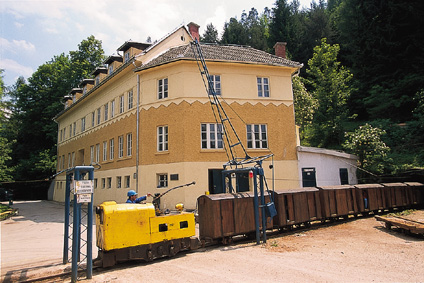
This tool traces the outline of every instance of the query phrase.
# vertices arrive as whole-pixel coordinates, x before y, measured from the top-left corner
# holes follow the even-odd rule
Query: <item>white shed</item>
[[[331,186],[338,185],[351,184],[349,185],[357,184],[356,170],[358,157],[354,155],[339,151],[320,148],[297,146],[298,162],[298,167],[301,187]]]

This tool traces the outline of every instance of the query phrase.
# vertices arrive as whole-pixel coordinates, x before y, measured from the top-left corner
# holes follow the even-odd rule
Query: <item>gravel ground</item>
[[[386,230],[383,224],[370,217],[365,217],[332,224],[318,225],[306,230],[298,230],[270,236],[266,244],[256,245],[249,242],[237,243],[232,245],[211,247],[193,252],[180,254],[173,258],[162,259],[147,263],[138,261],[118,265],[112,268],[93,271],[93,279],[82,282],[168,282],[172,281],[191,282],[366,282],[424,282],[424,237],[410,236],[391,230]],[[63,205],[54,202],[43,201],[16,203],[15,207],[20,207],[20,215],[1,222],[1,237],[2,281],[24,281],[45,274],[69,270],[69,265],[62,265],[63,225]],[[424,222],[424,210],[418,210],[405,217]],[[62,280],[56,278],[53,282],[70,282],[68,277]]]

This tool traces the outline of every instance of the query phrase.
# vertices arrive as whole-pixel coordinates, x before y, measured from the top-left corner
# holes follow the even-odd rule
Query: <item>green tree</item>
[[[317,100],[312,96],[310,92],[308,92],[303,82],[303,78],[299,76],[295,76],[292,80],[293,86],[294,103],[295,113],[295,118],[296,124],[300,129],[300,139],[302,143],[305,142],[305,131],[311,124],[313,120],[313,117],[318,105]]]
[[[346,139],[342,147],[349,152],[358,156],[359,167],[365,170],[358,172],[359,179],[368,179],[370,174],[377,175],[384,173],[385,169],[385,164],[387,164],[387,155],[390,149],[382,140],[381,137],[387,133],[385,131],[375,127],[373,127],[367,123],[366,125],[361,126],[353,132],[349,132],[345,134]]]
[[[6,131],[6,127],[8,119],[9,114],[9,110],[8,103],[4,101],[5,95],[5,85],[3,79],[3,71],[5,70],[0,69],[0,182],[8,181],[12,181],[12,175],[13,169],[7,165],[11,161],[11,156],[12,151],[10,147],[12,143],[8,139],[3,136]]]
[[[337,60],[339,49],[338,44],[332,45],[328,44],[325,38],[321,40],[321,45],[314,48],[314,55],[308,62],[309,67],[306,71],[309,76],[307,82],[312,95],[318,101],[318,106],[313,118],[310,128],[310,134],[307,138],[309,142],[312,146],[336,148],[340,146],[343,140],[344,131],[343,124],[348,118],[348,114],[347,101],[351,92],[351,88],[350,83],[352,79],[352,74],[344,67]]]
[[[71,51],[69,56],[63,54],[56,56],[50,61],[40,66],[26,82],[18,81],[15,88],[11,93],[11,97],[16,103],[9,122],[14,128],[13,136],[8,139],[17,141],[13,146],[12,159],[12,165],[15,169],[15,180],[27,180],[45,178],[54,172],[56,157],[57,124],[51,119],[63,109],[62,98],[84,78],[88,77],[96,67],[101,64],[104,58],[101,42],[90,36],[87,40],[83,40],[76,51]]]
[[[217,43],[219,42],[218,33],[217,29],[214,27],[212,23],[208,24],[204,33],[202,37],[201,35],[200,41],[202,42],[209,43]]]
[[[360,115],[360,119],[390,119],[396,122],[403,122],[412,119],[412,111],[416,106],[413,96],[424,87],[424,71],[422,67],[424,63],[424,34],[423,30],[424,22],[424,2],[419,0],[345,0],[340,5],[336,22],[338,41],[341,45],[344,64],[351,69],[358,84],[358,91],[353,94],[350,104],[351,110]]]

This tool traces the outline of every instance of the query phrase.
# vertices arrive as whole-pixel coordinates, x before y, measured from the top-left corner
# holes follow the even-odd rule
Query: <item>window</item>
[[[64,130],[60,130],[58,138],[60,143],[62,140],[62,131]]]
[[[103,161],[106,161],[107,159],[107,141],[104,141],[103,144]]]
[[[221,95],[221,84],[220,75],[212,75],[211,74],[210,79],[213,85],[215,92],[216,95]],[[210,94],[212,94],[211,92]]]
[[[158,80],[158,99],[163,99],[168,97],[168,80],[169,79],[166,78]]]
[[[94,180],[94,189],[97,189],[98,187],[98,180],[96,177]]]
[[[125,188],[130,188],[130,176],[125,176]]]
[[[158,151],[167,151],[168,149],[168,126],[161,126],[156,129],[158,129],[157,134],[158,147],[157,148]]]
[[[112,100],[111,103],[111,115],[110,115],[112,119],[115,115],[115,100]]]
[[[118,139],[118,158],[122,158],[123,156],[123,136],[119,136]]]
[[[124,63],[128,62],[130,59],[130,52],[129,51],[125,53],[124,56]]]
[[[114,158],[114,139],[112,139],[114,138],[110,139],[109,143],[110,149],[110,153],[109,151],[110,155],[110,160],[113,160]]]
[[[117,176],[116,179],[116,188],[118,188],[118,189],[122,187],[122,177],[121,176]]]
[[[112,179],[113,178],[109,177],[107,179],[107,187],[109,190],[112,186]]]
[[[109,65],[108,68],[108,73],[110,76],[113,72],[113,65]]]
[[[201,143],[202,149],[212,149],[223,148],[222,131],[222,124],[201,124]]]
[[[99,163],[100,159],[100,144],[96,144],[96,163]]]
[[[72,125],[71,123],[69,130],[69,136],[71,139],[72,135]]]
[[[83,88],[83,94],[85,95],[87,92],[87,88],[86,84]]]
[[[91,127],[94,127],[95,125],[95,112],[94,110],[91,114],[92,119],[91,122]]]
[[[127,135],[127,156],[131,156],[132,154],[132,133],[128,134]]]
[[[72,160],[71,167],[74,167],[75,165],[75,152],[72,152]]]
[[[124,95],[121,95],[119,98],[119,113],[123,113],[124,111]]]
[[[257,79],[258,93],[258,97],[269,97],[269,80],[268,78],[264,78],[258,77]]]
[[[97,125],[99,125],[101,120],[101,110],[99,107],[97,110]]]
[[[257,149],[261,149],[268,148],[267,137],[267,126],[263,124],[262,125],[256,124],[255,125],[251,124],[252,125],[247,125],[247,146],[248,148]]]
[[[85,131],[86,122],[86,118],[84,116],[81,120],[81,132]]]
[[[95,79],[95,85],[97,86],[100,82],[100,78],[98,75]]]
[[[102,189],[105,189],[106,185],[106,181],[105,178],[103,178],[101,179],[102,183]]]
[[[302,168],[302,186],[305,187],[316,187],[316,172],[315,168]]]
[[[68,153],[68,168],[71,168],[71,155],[72,154]]]
[[[76,122],[74,122],[73,125],[73,136],[77,135],[76,134]]]
[[[108,120],[109,106],[108,108],[109,104],[107,102],[104,106],[104,121],[107,121]]]
[[[94,160],[94,146],[90,146],[90,164],[93,164]]]
[[[133,107],[133,92],[131,89],[128,93],[128,109],[134,108]]]
[[[65,169],[65,155],[62,155],[62,169]]]
[[[168,178],[167,174],[157,174],[157,185],[158,183],[157,187],[159,188],[163,188],[168,186]]]
[[[339,168],[339,173],[341,185],[347,185],[349,184],[349,180],[348,169],[346,168]]]

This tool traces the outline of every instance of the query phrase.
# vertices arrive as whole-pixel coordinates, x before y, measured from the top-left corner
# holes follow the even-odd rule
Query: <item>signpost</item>
[[[63,262],[64,264],[68,263],[69,240],[72,239],[72,259],[72,274],[71,281],[76,283],[78,274],[78,261],[80,263],[86,259],[86,273],[87,279],[92,279],[92,252],[93,220],[93,187],[94,167],[90,166],[77,166],[66,171],[65,213],[64,247],[63,254]],[[73,195],[72,234],[71,238],[69,236],[71,213],[70,215],[71,197]],[[85,241],[86,249],[86,253],[81,253],[81,241]],[[82,216],[82,206],[87,205],[86,215]],[[87,223],[85,224],[81,222],[82,218],[87,219]],[[82,239],[82,234],[86,231],[86,239]],[[81,254],[85,256],[85,258],[81,258]],[[86,229],[81,229],[82,227]]]

